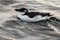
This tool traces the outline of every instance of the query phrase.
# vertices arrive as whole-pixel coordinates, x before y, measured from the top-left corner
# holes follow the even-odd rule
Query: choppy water
[[[0,0],[0,40],[60,40],[60,1],[58,0]],[[26,8],[30,10],[28,11],[35,11],[44,12],[48,12],[52,14],[56,19],[52,19],[52,18],[48,20],[40,21],[42,22],[32,23],[27,23],[19,21],[16,19],[17,12],[14,11],[15,8],[22,8],[22,7],[26,7]]]

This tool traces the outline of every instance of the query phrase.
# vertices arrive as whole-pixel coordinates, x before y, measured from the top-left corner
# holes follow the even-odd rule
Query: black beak
[[[21,11],[19,9],[15,9],[15,11]]]

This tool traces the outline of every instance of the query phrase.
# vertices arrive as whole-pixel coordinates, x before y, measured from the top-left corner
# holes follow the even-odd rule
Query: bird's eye
[[[26,10],[23,11],[26,12]]]

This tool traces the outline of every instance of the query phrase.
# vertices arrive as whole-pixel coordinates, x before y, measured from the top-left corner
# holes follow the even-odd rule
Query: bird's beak
[[[19,11],[19,9],[15,9],[15,11]]]

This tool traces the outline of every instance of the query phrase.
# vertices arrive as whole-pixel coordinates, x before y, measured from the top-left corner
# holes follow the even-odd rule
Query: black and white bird
[[[15,11],[19,12],[17,16],[18,18],[19,19],[23,21],[32,22],[37,22],[43,20],[49,19],[52,15],[49,14],[51,13],[46,13],[34,12],[29,12],[28,9],[24,8],[19,8],[21,9],[15,9]]]

